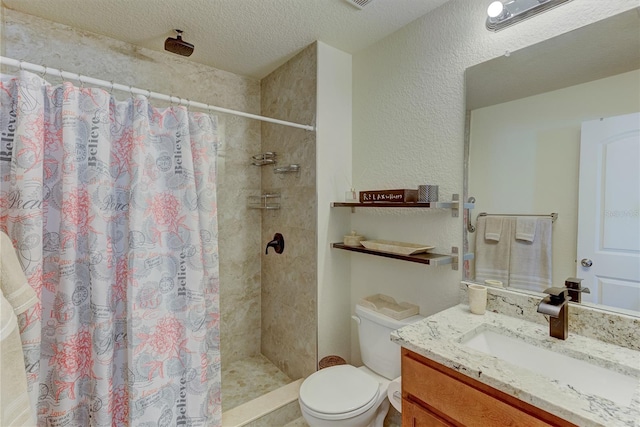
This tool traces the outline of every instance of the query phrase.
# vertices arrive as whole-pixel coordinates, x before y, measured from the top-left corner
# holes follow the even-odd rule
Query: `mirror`
[[[476,226],[478,213],[535,215],[557,213],[559,218],[553,223],[552,264],[552,286],[562,286],[566,278],[580,276],[577,270],[578,200],[581,125],[583,121],[640,112],[640,8],[630,10],[467,69],[465,74],[467,115],[464,168],[466,195],[476,197],[475,208],[470,211],[471,223]],[[629,306],[610,304],[601,307],[640,316],[640,292],[634,287],[637,299]],[[475,252],[475,240],[478,236],[465,230],[466,251]],[[475,265],[472,261],[464,279],[473,281]],[[637,207],[632,220],[638,222]]]

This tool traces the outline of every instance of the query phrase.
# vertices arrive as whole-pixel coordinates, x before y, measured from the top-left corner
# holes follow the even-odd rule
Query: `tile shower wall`
[[[262,212],[262,243],[264,248],[277,231],[285,237],[285,251],[279,256],[271,248],[268,255],[262,254],[262,353],[294,380],[316,371],[317,349],[316,316],[317,290],[316,217],[316,171],[315,134],[308,131],[271,124],[262,123],[262,151],[275,151],[278,156],[278,166],[300,164],[300,173],[276,174],[271,166],[262,167],[262,191],[281,193],[281,209]],[[316,91],[317,47],[315,42],[262,80],[262,115],[305,124],[313,124],[316,107]]]
[[[260,113],[260,82],[193,62],[176,55],[139,48],[126,43],[31,16],[3,9],[2,41],[3,55],[10,57],[137,87],[238,110]],[[260,211],[246,209],[246,196],[260,194],[260,172],[258,168],[247,166],[250,156],[260,152],[260,122],[239,117],[218,115],[221,126],[222,146],[218,160],[218,186],[221,311],[221,345],[223,366],[232,360],[260,354]],[[61,82],[58,76],[46,76],[54,84]],[[118,99],[125,99],[129,94],[113,92]],[[155,105],[161,106],[161,102],[153,101]]]

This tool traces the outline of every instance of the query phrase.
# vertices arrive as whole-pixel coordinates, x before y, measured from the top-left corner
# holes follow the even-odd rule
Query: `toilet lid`
[[[306,407],[318,413],[327,414],[340,414],[354,411],[364,407],[378,396],[379,384],[375,379],[351,365],[339,365],[320,370],[309,376],[302,384],[299,393],[300,399]]]

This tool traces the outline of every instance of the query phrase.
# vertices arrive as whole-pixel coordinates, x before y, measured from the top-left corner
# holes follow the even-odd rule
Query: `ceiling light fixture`
[[[488,30],[496,32],[509,26],[570,1],[572,0],[504,0],[502,1],[493,1],[489,6],[487,10],[487,15],[486,26]]]
[[[497,18],[502,14],[504,10],[504,6],[502,2],[498,0],[493,2],[489,5],[489,6],[487,10],[488,17],[491,18]]]

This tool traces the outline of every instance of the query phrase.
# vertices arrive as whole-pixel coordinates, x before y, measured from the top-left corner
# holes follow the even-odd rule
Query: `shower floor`
[[[243,359],[230,363],[227,368],[221,372],[222,380],[222,408],[223,412],[243,404],[292,382],[290,378],[269,361],[266,357],[260,355]]]

